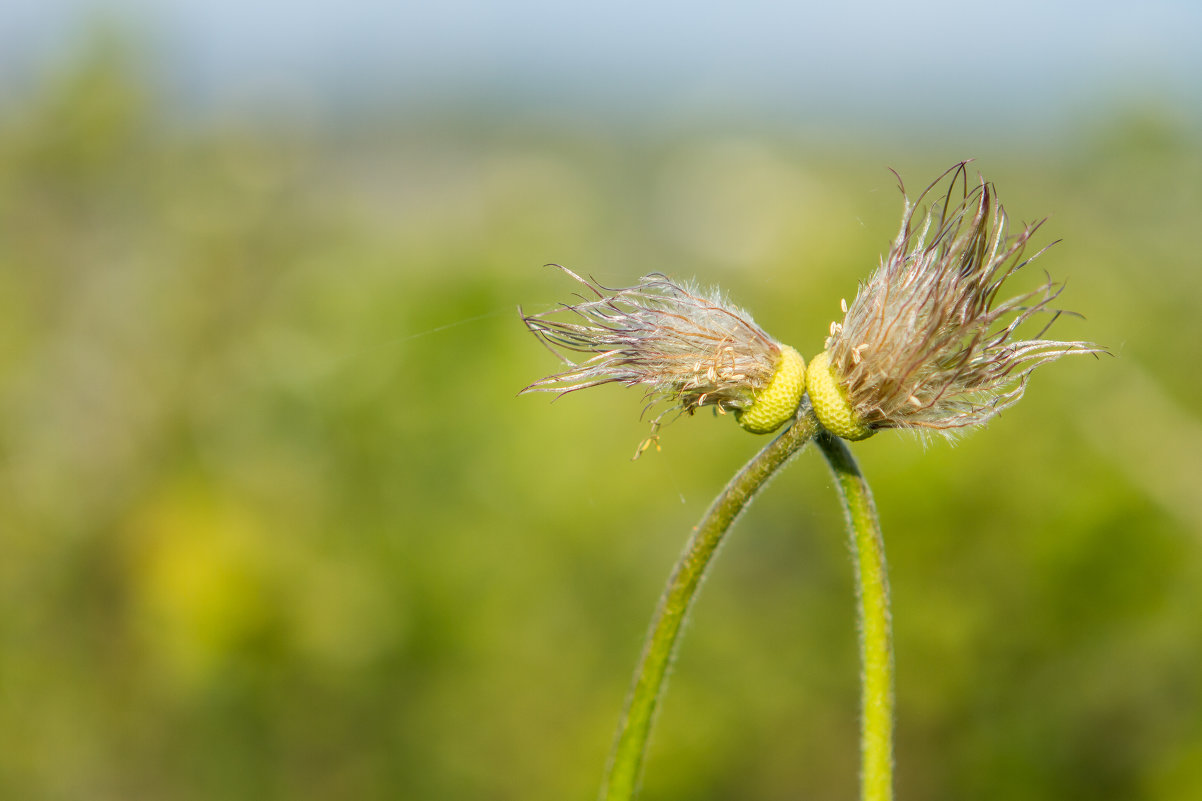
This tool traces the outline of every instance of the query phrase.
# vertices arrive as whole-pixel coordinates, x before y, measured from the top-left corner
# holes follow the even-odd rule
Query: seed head
[[[1043,220],[1009,234],[1007,213],[998,201],[993,185],[983,180],[969,191],[966,162],[953,167],[912,202],[902,189],[905,205],[899,234],[876,272],[863,284],[841,323],[832,323],[826,352],[811,364],[810,395],[818,411],[822,382],[817,380],[815,367],[826,369],[852,417],[847,437],[858,440],[882,428],[905,428],[953,433],[959,429],[980,425],[1021,399],[1033,369],[1067,355],[1103,352],[1089,342],[1062,342],[1042,337],[1062,312],[1049,306],[1064,288],[1050,279],[1034,290],[998,301],[1003,282],[1041,253],[1024,259],[1026,245]],[[947,175],[951,175],[947,193],[932,202],[920,219],[915,217],[916,208]],[[1039,316],[1045,323],[1032,339],[1020,338],[1018,327]]]
[[[775,429],[794,415],[804,389],[805,364],[795,350],[777,342],[717,291],[703,292],[659,274],[646,275],[634,287],[610,290],[563,267],[559,268],[585,288],[578,301],[548,313],[523,315],[523,321],[569,368],[527,386],[522,392],[554,392],[560,394],[609,383],[643,387],[649,410],[656,409],[651,444],[663,416],[673,410],[691,414],[700,407],[711,406],[719,413],[735,412],[746,429],[761,434]],[[576,362],[575,353],[586,357]]]

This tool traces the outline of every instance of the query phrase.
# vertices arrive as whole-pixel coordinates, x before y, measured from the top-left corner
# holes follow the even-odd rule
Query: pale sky
[[[1202,3],[1195,0],[996,2],[864,0],[837,3],[729,2],[552,2],[548,0],[428,2],[261,0],[29,0],[0,9],[0,68],[10,76],[35,74],[79,38],[89,19],[109,19],[138,36],[161,71],[161,80],[198,104],[248,98],[374,103],[396,108],[468,98],[480,102],[599,108],[635,114],[722,106],[770,111],[787,118],[829,115],[876,119],[1009,119],[1081,111],[1099,103],[1155,102],[1202,115]]]

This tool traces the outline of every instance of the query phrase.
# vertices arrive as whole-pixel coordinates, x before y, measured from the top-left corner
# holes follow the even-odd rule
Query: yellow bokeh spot
[[[174,676],[189,683],[202,681],[231,657],[254,649],[254,643],[263,639],[275,624],[277,612],[263,530],[249,509],[199,492],[167,492],[144,507],[131,526],[131,545],[136,545],[132,566],[133,595],[142,631]]]
[[[738,419],[743,428],[752,433],[763,434],[772,432],[794,416],[806,387],[806,366],[803,358],[794,348],[782,345],[780,362],[767,387],[757,395],[753,404],[738,415]]]
[[[807,373],[808,394],[816,416],[826,430],[842,438],[849,440],[863,440],[875,432],[856,416],[846,395],[839,385],[831,368],[829,351],[824,351],[811,360]]]

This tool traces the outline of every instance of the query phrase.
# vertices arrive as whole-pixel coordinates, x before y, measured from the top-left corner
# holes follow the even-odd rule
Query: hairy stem
[[[861,768],[861,801],[891,801],[893,794],[892,772],[893,768],[892,746],[894,698],[890,600],[884,544],[871,491],[845,441],[824,432],[816,438],[835,478],[844,507],[856,573],[862,677]]]
[[[625,801],[634,798],[654,716],[682,625],[712,558],[735,520],[755,495],[780,468],[819,431],[819,425],[805,404],[792,425],[766,446],[739,471],[715,500],[694,530],[690,540],[671,574],[650,629],[610,757],[600,794],[602,801]]]

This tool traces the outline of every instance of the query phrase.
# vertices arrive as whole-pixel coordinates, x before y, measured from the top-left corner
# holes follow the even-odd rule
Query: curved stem
[[[665,685],[666,675],[682,625],[706,570],[723,538],[738,516],[754,496],[779,469],[821,429],[808,407],[804,406],[791,426],[766,446],[739,471],[715,500],[696,527],[667,584],[651,626],[611,753],[600,795],[604,801],[626,801],[634,797],[655,711]]]
[[[855,562],[862,670],[861,771],[861,801],[890,801],[893,797],[892,772],[893,698],[893,668],[890,601],[884,544],[871,491],[850,451],[842,440],[824,432],[816,439],[838,484],[839,492],[845,511],[853,558]]]

